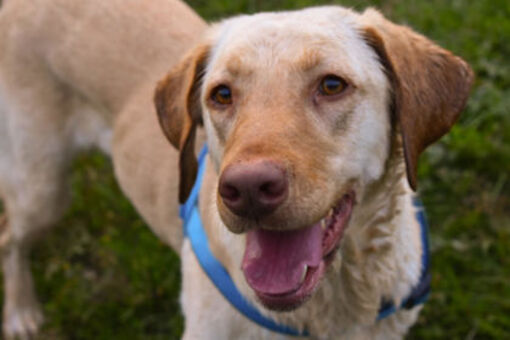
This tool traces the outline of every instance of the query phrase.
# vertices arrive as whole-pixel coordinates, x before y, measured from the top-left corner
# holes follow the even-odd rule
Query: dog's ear
[[[209,51],[209,46],[200,45],[188,53],[176,67],[162,80],[157,85],[154,100],[160,124],[164,133],[173,146],[180,150],[179,163],[180,178],[179,187],[179,202],[184,203],[189,195],[196,179],[198,165],[194,151],[195,145],[195,138],[197,126],[202,124],[202,114],[200,102],[200,87],[206,64]]]
[[[409,28],[391,23],[375,10],[369,9],[363,15],[365,25],[363,35],[368,44],[374,49],[384,67],[393,88],[393,113],[399,124],[402,136],[408,181],[412,189],[416,191],[417,181],[417,164],[419,156],[425,148],[448,132],[459,116],[465,106],[473,80],[473,72],[466,62],[438,46],[423,36],[414,32]]]

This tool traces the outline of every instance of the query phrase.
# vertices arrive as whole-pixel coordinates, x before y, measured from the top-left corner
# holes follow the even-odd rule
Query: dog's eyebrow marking
[[[296,64],[297,68],[303,71],[308,71],[320,65],[323,59],[322,55],[316,50],[312,48],[308,48],[304,50],[304,51],[299,57]]]
[[[226,71],[232,75],[232,76],[237,77],[243,75],[249,75],[253,72],[252,71],[249,67],[248,68],[245,62],[244,64],[240,55],[235,55],[229,58],[229,59],[226,65]]]

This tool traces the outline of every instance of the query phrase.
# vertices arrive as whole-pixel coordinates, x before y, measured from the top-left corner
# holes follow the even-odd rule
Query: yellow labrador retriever
[[[419,153],[449,130],[465,105],[473,76],[468,64],[408,28],[390,23],[373,9],[360,14],[340,7],[312,8],[294,12],[269,13],[237,17],[209,27],[184,4],[172,0],[130,1],[7,0],[0,12],[0,190],[7,211],[2,233],[5,286],[4,335],[26,337],[36,333],[42,318],[33,290],[27,255],[31,242],[56,221],[66,203],[65,170],[75,151],[96,145],[112,155],[120,186],[157,235],[181,254],[183,282],[181,300],[186,322],[184,339],[284,339],[288,336],[260,326],[232,306],[206,274],[183,231],[178,215],[179,205],[187,200],[197,177],[196,153],[206,139],[209,152],[202,167],[198,209],[210,250],[244,300],[264,319],[319,339],[390,339],[402,337],[416,319],[421,306],[400,309],[382,320],[378,317],[382,300],[399,306],[420,281],[424,249],[412,201]],[[173,70],[158,84],[154,98],[155,82],[173,66]],[[179,150],[171,148],[163,135]]]

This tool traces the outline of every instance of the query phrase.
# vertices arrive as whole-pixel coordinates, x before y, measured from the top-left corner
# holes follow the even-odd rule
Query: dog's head
[[[208,35],[158,86],[155,99],[161,125],[170,142],[180,150],[180,202],[186,200],[195,179],[197,163],[194,154],[194,138],[197,125],[204,123],[212,159],[218,173],[217,208],[223,222],[233,233],[247,232],[246,247],[242,267],[246,280],[266,306],[275,309],[288,309],[298,305],[313,293],[339,244],[355,204],[388,170],[388,162],[394,148],[400,148],[406,165],[407,179],[411,188],[416,189],[417,158],[425,148],[446,133],[457,119],[465,104],[473,77],[469,66],[462,60],[406,27],[393,24],[371,9],[361,15],[338,7],[325,7],[299,11],[237,17],[212,27]]]

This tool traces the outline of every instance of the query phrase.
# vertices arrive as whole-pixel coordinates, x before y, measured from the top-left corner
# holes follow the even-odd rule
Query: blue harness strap
[[[198,158],[199,167],[196,181],[188,199],[180,208],[180,216],[183,220],[184,234],[189,240],[196,257],[202,268],[216,287],[232,306],[249,319],[254,322],[272,331],[291,336],[309,336],[307,331],[300,332],[290,327],[276,323],[275,321],[261,314],[259,310],[243,297],[235,285],[229,274],[220,262],[215,258],[210,249],[206,233],[203,227],[198,207],[198,197],[205,169],[205,162],[208,150],[206,144],[201,151]],[[428,296],[430,288],[428,231],[425,214],[422,205],[417,198],[413,202],[417,208],[416,217],[420,224],[423,249],[422,260],[422,270],[419,283],[413,289],[411,293],[397,308],[392,301],[383,301],[378,315],[377,320],[383,319],[394,313],[399,309],[410,309],[425,302]]]

